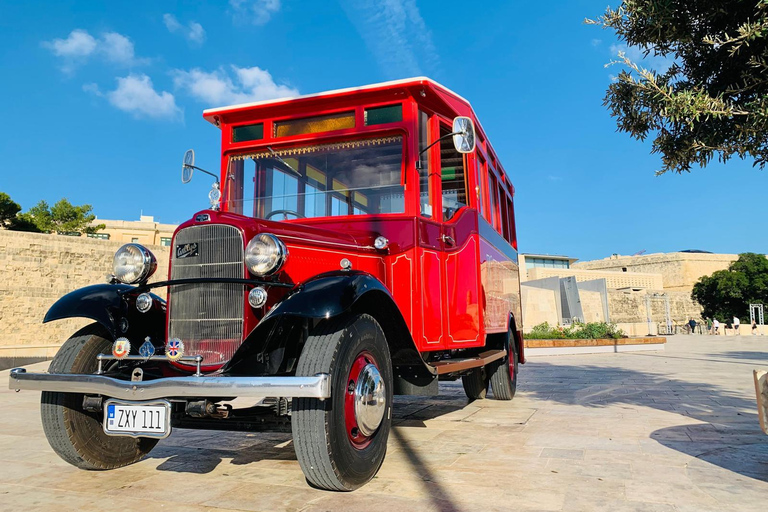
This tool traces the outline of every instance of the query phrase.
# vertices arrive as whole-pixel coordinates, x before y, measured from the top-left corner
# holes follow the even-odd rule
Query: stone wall
[[[0,229],[0,360],[21,361],[51,357],[61,343],[79,328],[89,323],[88,319],[68,319],[42,324],[43,317],[50,306],[63,295],[81,287],[106,282],[106,276],[111,273],[114,252],[123,244],[119,242],[77,237],[8,231]],[[168,247],[148,246],[158,259],[158,269],[151,281],[166,279],[170,252]],[[164,290],[158,289],[153,292],[163,295]]]
[[[541,279],[551,277],[567,277],[572,276],[576,278],[577,282],[581,282],[598,279],[605,279],[608,288],[638,288],[654,290],[660,290],[664,289],[664,282],[661,273],[643,272],[619,272],[608,270],[603,271],[578,268],[553,268],[535,267],[528,269],[527,275],[529,280]]]
[[[646,296],[645,292],[628,292],[617,290],[609,290],[608,296],[611,321],[615,323],[624,323],[647,322]],[[673,324],[683,325],[691,318],[701,321],[701,306],[690,298],[690,292],[668,291],[664,293],[669,297],[670,314]],[[652,297],[650,302],[651,310],[651,322],[665,324],[666,320],[666,306],[663,297]]]
[[[557,307],[557,301],[554,293],[560,293],[549,289],[526,286],[524,282],[521,287],[521,298],[523,306],[523,330],[527,332],[537,325],[546,322],[553,326],[559,324],[560,320],[560,314]]]
[[[665,291],[690,291],[695,283],[703,276],[710,275],[715,271],[727,269],[730,264],[739,257],[735,254],[681,253],[660,253],[637,256],[613,256],[600,260],[586,261],[574,263],[575,268],[585,270],[599,270],[617,272],[621,272],[625,275],[635,273],[654,273],[661,274],[663,278],[663,286]]]

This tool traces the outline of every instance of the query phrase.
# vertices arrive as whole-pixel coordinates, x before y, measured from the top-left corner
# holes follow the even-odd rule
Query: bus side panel
[[[518,329],[522,329],[522,312],[521,308],[519,270],[518,264],[481,236],[480,243],[480,258],[485,307],[485,327],[487,333],[504,332],[509,328],[508,323],[509,313],[513,315],[516,320]]]

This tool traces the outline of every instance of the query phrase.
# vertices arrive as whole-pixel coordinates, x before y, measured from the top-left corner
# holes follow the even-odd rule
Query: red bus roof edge
[[[204,110],[203,117],[208,121],[215,125],[217,124],[213,117],[217,115],[224,115],[236,111],[251,108],[303,100],[307,99],[318,98],[329,96],[350,94],[356,92],[368,91],[378,89],[384,89],[397,86],[411,86],[421,84],[426,84],[452,96],[464,103],[471,109],[471,105],[468,100],[451,90],[430,78],[422,76],[378,83],[357,87],[346,88],[303,95],[292,97],[288,97],[252,102],[208,109]]]

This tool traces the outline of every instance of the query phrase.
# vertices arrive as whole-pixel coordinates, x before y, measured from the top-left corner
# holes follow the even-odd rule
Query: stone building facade
[[[91,321],[86,319],[65,319],[43,324],[42,320],[49,307],[66,293],[88,285],[106,282],[106,276],[111,273],[114,253],[124,242],[116,240],[104,240],[48,234],[25,233],[0,229],[0,367],[6,367],[51,357],[65,339]],[[157,245],[146,245],[158,258],[158,270],[150,281],[166,279],[169,261],[170,248]],[[162,296],[165,291],[158,289],[152,291]]]
[[[709,275],[718,270],[725,270],[734,261],[738,259],[738,254],[720,254],[689,252],[674,252],[672,253],[658,253],[635,256],[628,256],[614,255],[604,259],[578,262],[572,265],[574,269],[589,270],[596,270],[627,273],[655,273],[662,275],[665,291],[691,291],[694,285],[702,276]]]

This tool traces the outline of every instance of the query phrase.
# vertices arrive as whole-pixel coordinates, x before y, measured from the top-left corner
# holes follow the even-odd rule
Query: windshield
[[[403,147],[401,135],[380,138],[346,141],[328,144],[320,144],[288,149],[275,150],[270,147],[256,152],[231,156],[223,199],[225,210],[260,218],[278,220],[301,218],[392,213],[404,213],[404,188],[401,183]]]

